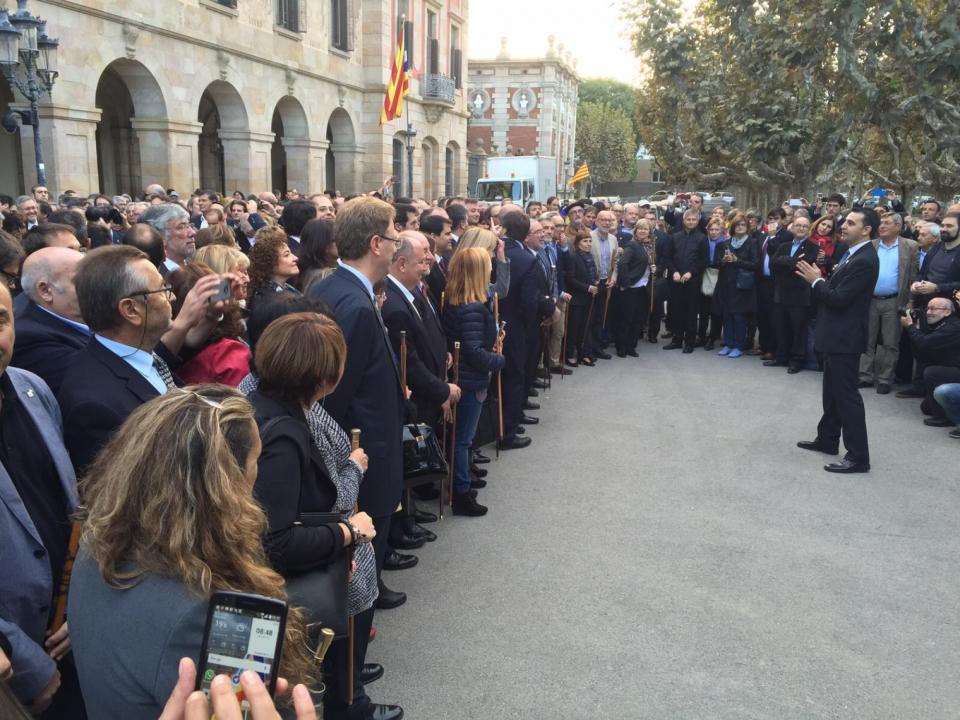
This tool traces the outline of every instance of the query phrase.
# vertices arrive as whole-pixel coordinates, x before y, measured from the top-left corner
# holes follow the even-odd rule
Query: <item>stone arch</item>
[[[344,196],[357,191],[356,183],[360,175],[358,166],[362,149],[357,146],[355,124],[347,111],[342,108],[336,108],[331,114],[327,125],[326,138],[329,144],[326,160],[326,188],[340,190]]]
[[[198,152],[200,184],[203,188],[214,189],[223,192],[239,188],[243,190],[243,179],[250,178],[250,167],[249,122],[246,107],[240,94],[234,86],[222,80],[216,80],[207,85],[200,98],[197,118],[202,127],[198,141]],[[255,188],[249,188],[246,192],[253,192]]]
[[[421,148],[423,171],[423,198],[432,203],[436,201],[440,195],[439,178],[440,159],[439,144],[433,136],[425,136],[422,142]]]
[[[445,150],[444,165],[444,195],[449,197],[456,196],[461,194],[460,181],[462,152],[458,142],[452,140],[447,143]]]
[[[274,138],[271,153],[271,172],[272,188],[285,191],[294,187],[303,193],[309,192],[309,124],[305,110],[299,100],[291,95],[283,96],[277,103],[273,113],[271,128]]]
[[[95,104],[102,112],[95,132],[100,191],[109,194],[128,193],[134,196],[142,190],[145,181],[166,183],[167,148],[151,136],[150,125],[167,117],[167,105],[159,84],[154,76],[142,63],[121,57],[107,64],[100,75],[95,92]]]

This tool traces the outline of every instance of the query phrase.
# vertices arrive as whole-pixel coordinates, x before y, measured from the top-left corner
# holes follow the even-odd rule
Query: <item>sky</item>
[[[639,62],[630,50],[629,39],[623,34],[623,25],[619,18],[619,0],[591,0],[587,3],[577,0],[471,0],[469,23],[469,58],[493,59],[500,50],[500,37],[508,37],[507,50],[513,58],[544,57],[548,44],[547,37],[552,34],[556,37],[555,45],[563,44],[578,61],[577,72],[581,78],[606,77],[637,85]]]

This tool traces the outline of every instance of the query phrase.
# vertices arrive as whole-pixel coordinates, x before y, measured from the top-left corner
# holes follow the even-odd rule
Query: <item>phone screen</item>
[[[282,639],[285,622],[282,604],[278,603],[276,609],[259,608],[231,603],[228,597],[219,594],[214,596],[210,610],[205,648],[201,661],[199,688],[209,695],[210,685],[215,676],[221,674],[230,676],[243,710],[249,709],[249,703],[242,695],[242,690],[239,685],[241,672],[251,670],[257,673],[272,692],[275,666]]]

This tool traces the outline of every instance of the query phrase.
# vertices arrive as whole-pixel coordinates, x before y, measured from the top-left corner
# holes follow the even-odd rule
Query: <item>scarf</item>
[[[730,245],[733,250],[739,250],[745,243],[749,238],[749,234],[739,238],[731,238]]]

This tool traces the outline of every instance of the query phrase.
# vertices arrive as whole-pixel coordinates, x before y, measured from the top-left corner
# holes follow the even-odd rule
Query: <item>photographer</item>
[[[926,305],[926,326],[919,322],[919,310],[901,310],[900,323],[907,335],[918,362],[924,366],[922,380],[924,395],[922,410],[932,416],[924,420],[926,425],[934,427],[947,427],[953,424],[933,398],[934,389],[940,384],[960,382],[960,323],[953,300],[941,297],[933,297]]]

